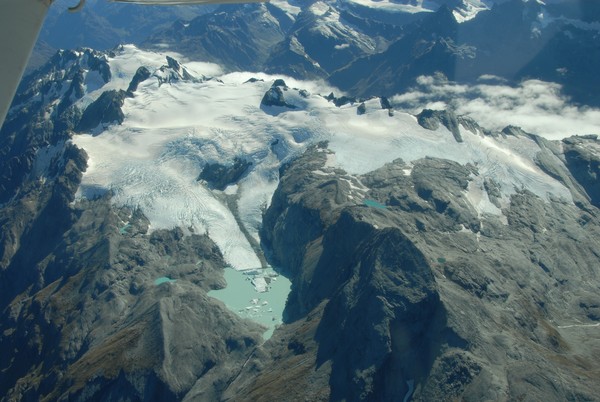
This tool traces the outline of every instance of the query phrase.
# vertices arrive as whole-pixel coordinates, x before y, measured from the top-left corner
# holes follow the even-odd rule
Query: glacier
[[[122,125],[111,125],[101,132],[92,132],[74,136],[72,141],[89,154],[88,167],[78,192],[78,197],[94,197],[104,192],[111,191],[113,203],[141,208],[150,221],[150,229],[181,227],[189,233],[207,233],[219,247],[227,263],[238,270],[262,268],[261,261],[250,241],[258,244],[263,211],[267,208],[278,181],[278,171],[281,165],[301,153],[311,143],[327,140],[332,154],[330,164],[356,176],[370,172],[398,158],[409,164],[424,157],[437,157],[475,166],[478,171],[465,195],[479,212],[499,215],[501,211],[489,202],[483,185],[485,178],[491,178],[500,185],[503,204],[508,203],[511,195],[524,187],[547,201],[550,197],[572,203],[572,196],[564,185],[541,170],[533,161],[540,147],[528,136],[489,136],[480,131],[459,127],[464,142],[457,142],[444,125],[433,131],[421,127],[413,114],[389,112],[381,108],[379,98],[365,101],[365,114],[358,114],[356,103],[337,107],[319,94],[334,90],[321,82],[298,81],[291,78],[250,72],[223,73],[217,65],[183,61],[187,69],[198,76],[214,76],[197,82],[176,82],[162,85],[153,77],[141,83],[133,97],[126,99],[123,108],[125,119]],[[140,64],[154,70],[164,64],[165,57],[179,55],[143,51],[128,44],[109,60],[114,79],[79,101],[88,104],[104,90],[126,87]],[[237,156],[253,162],[249,172],[238,182],[222,191],[211,189],[197,178],[206,163],[231,163]],[[283,78],[288,86],[284,92],[287,102],[294,105],[295,109],[261,106],[261,100],[276,78]],[[233,198],[237,211],[232,212],[227,200]],[[355,202],[363,203],[359,191]],[[309,90],[302,94],[294,87]]]

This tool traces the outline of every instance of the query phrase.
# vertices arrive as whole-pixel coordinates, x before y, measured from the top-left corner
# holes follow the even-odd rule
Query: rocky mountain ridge
[[[594,5],[584,0],[577,8],[568,2],[547,2],[512,0],[500,2],[440,2],[439,8],[421,10],[415,13],[386,10],[387,18],[379,19],[380,10],[370,3],[329,1],[309,2],[275,2],[265,5],[223,6],[218,13],[201,16],[188,23],[177,22],[171,29],[151,37],[143,45],[154,50],[164,46],[191,57],[213,61],[234,70],[257,70],[304,79],[323,78],[354,96],[391,96],[411,88],[419,76],[440,73],[455,82],[473,84],[482,76],[495,75],[514,85],[526,79],[537,79],[562,84],[564,94],[580,104],[597,105],[599,100],[586,88],[599,86],[596,78],[598,31],[596,24],[600,15]],[[482,10],[467,19],[456,18],[469,7]]]
[[[220,74],[211,80],[200,66],[126,46],[106,54],[87,49],[61,53],[27,82],[0,133],[1,187],[0,343],[2,400],[407,400],[515,400],[531,398],[554,400],[597,400],[600,353],[597,334],[600,311],[598,265],[600,144],[595,134],[549,141],[511,125],[496,133],[450,111],[425,110],[414,116],[399,111],[385,98],[336,97],[324,84],[253,73]],[[231,245],[248,241],[261,246],[267,261],[293,281],[283,322],[265,342],[261,325],[243,318],[206,293],[224,286],[223,268],[236,262]],[[183,224],[161,227],[155,207],[163,193],[168,204],[201,211]],[[241,233],[227,231],[224,243],[218,229],[231,224]],[[188,218],[186,209],[173,209],[165,215]],[[447,10],[430,17],[449,18]]]
[[[573,290],[561,291],[562,287],[581,290],[584,300],[596,292],[598,273],[592,274],[597,256],[593,245],[598,234],[596,208],[543,201],[525,189],[512,196],[510,206],[504,210],[506,222],[488,215],[478,215],[461,197],[477,168],[439,159],[424,159],[413,163],[410,175],[405,174],[408,166],[399,160],[362,177],[346,179],[343,172],[326,169],[327,149],[315,147],[283,172],[280,186],[265,217],[264,238],[278,264],[290,270],[294,285],[288,301],[288,314],[295,319],[319,314],[320,321],[315,331],[317,368],[326,361],[330,364],[331,400],[398,400],[407,396],[412,400],[449,400],[456,398],[479,400],[515,400],[530,395],[543,395],[550,399],[594,400],[594,357],[598,352],[591,332],[595,328],[588,311],[589,301],[573,301]],[[363,184],[365,203],[357,205],[353,189]],[[573,364],[583,364],[586,376],[573,374]],[[588,335],[591,343],[579,343]],[[589,323],[567,325],[567,321]],[[260,373],[257,380],[246,380],[261,384]]]

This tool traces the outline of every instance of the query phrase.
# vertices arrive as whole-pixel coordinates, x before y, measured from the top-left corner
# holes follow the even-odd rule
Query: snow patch
[[[94,70],[95,71],[87,71],[85,75],[84,85],[85,87],[85,92],[92,92],[100,88],[105,85],[104,80],[99,72]]]
[[[508,221],[502,210],[495,205],[490,201],[489,196],[484,186],[484,179],[480,176],[475,176],[469,183],[465,194],[467,199],[475,209],[477,211],[479,219],[483,218],[488,215],[499,217],[501,222],[505,225],[507,225]],[[508,205],[508,199],[502,199],[502,201],[505,205]]]
[[[433,12],[440,6],[433,1],[423,0],[419,0],[412,2],[414,4],[403,4],[388,0],[349,0],[349,2],[370,8],[390,12],[410,13],[411,14],[422,12]]]
[[[324,15],[331,10],[330,6],[323,2],[318,1],[320,2],[316,2],[310,6],[308,10],[315,15],[319,16],[323,16]]]
[[[65,148],[65,143],[66,142],[62,141],[55,145],[49,145],[45,147],[38,149],[36,153],[32,171],[33,176],[43,180],[53,177],[50,173],[51,162],[57,157],[63,153]]]
[[[354,108],[332,108],[324,118],[324,123],[330,132],[329,148],[335,152],[335,163],[351,174],[363,174],[381,167],[386,164],[400,157],[406,164],[428,156],[452,160],[464,165],[468,163],[475,165],[482,177],[494,179],[499,184],[503,195],[508,196],[524,187],[544,199],[554,196],[572,203],[572,197],[568,189],[561,183],[544,173],[532,160],[539,149],[534,141],[527,137],[510,137],[499,139],[473,133],[461,127],[462,143],[457,143],[451,133],[442,125],[436,131],[424,129],[416,123],[414,116],[403,113],[397,113],[391,117],[384,110],[368,107],[365,115],[357,115]]]
[[[270,0],[270,4],[271,4],[281,9],[287,13],[289,15],[295,17],[302,11],[301,7],[294,5],[292,1],[278,0]]]
[[[457,9],[453,11],[453,15],[458,23],[462,23],[471,20],[476,17],[479,12],[487,10],[491,8],[488,3],[492,3],[489,1],[485,2],[478,0],[467,0],[462,2],[461,6]]]

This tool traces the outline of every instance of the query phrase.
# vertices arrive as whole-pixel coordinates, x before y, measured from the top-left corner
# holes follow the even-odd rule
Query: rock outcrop
[[[295,109],[297,107],[285,101],[284,91],[281,86],[273,85],[265,94],[261,101],[261,106],[272,106],[283,107],[291,109]]]
[[[195,82],[200,80],[191,74],[190,74],[186,68],[182,66],[178,61],[168,56],[166,57],[167,65],[162,66],[152,74],[158,79],[159,86],[166,83],[170,84],[179,81],[190,81]]]
[[[133,94],[137,89],[139,84],[147,79],[151,76],[151,73],[146,67],[142,66],[143,67],[139,67],[131,81],[127,89],[127,93],[129,94]]]
[[[433,158],[416,161],[407,177],[405,164],[399,160],[358,178],[325,166],[328,152],[323,145],[314,148],[281,171],[281,183],[264,218],[263,240],[271,252],[272,259],[294,279],[286,310],[290,326],[305,325],[313,331],[316,344],[306,343],[304,356],[315,354],[311,377],[318,384],[328,383],[327,399],[344,400],[434,400],[468,399],[479,400],[512,400],[528,395],[543,395],[550,399],[563,399],[570,395],[592,401],[596,386],[592,373],[598,370],[596,359],[600,350],[583,337],[596,323],[589,321],[599,300],[590,301],[599,277],[593,262],[598,259],[594,244],[600,230],[597,210],[557,201],[545,201],[525,190],[515,193],[503,211],[505,221],[496,216],[481,216],[461,194],[465,193],[475,167]],[[266,370],[243,374],[231,385],[240,392],[258,388],[265,392]],[[585,364],[587,375],[580,376],[572,372],[572,364]],[[273,362],[276,366],[295,361],[293,353]],[[274,343],[263,346],[265,352],[277,348]],[[490,194],[499,191],[490,181]]]
[[[564,152],[567,167],[573,176],[584,189],[593,205],[600,208],[600,149],[597,135],[591,135],[580,137],[571,137],[563,140]]]
[[[124,115],[122,108],[124,101],[127,96],[127,92],[120,90],[111,90],[103,92],[98,99],[93,102],[85,109],[75,130],[81,132],[93,130],[100,125],[121,124],[124,120]]]
[[[12,357],[1,361],[0,387],[8,400],[49,399],[89,400],[119,398],[125,400],[181,400],[192,387],[202,384],[204,399],[213,399],[222,392],[229,378],[261,341],[262,328],[257,324],[242,320],[221,303],[207,296],[207,291],[225,286],[222,276],[223,257],[214,243],[205,235],[184,235],[181,229],[148,232],[148,222],[140,211],[111,206],[110,195],[95,200],[71,203],[85,165],[85,155],[72,146],[54,163],[63,167],[54,181],[20,196],[1,209],[2,233],[0,283],[1,329],[0,354]],[[166,276],[170,281],[159,281]]]
[[[210,186],[219,190],[224,190],[228,185],[236,183],[244,174],[252,164],[252,163],[239,158],[236,158],[231,165],[225,165],[217,163],[213,164],[209,163],[204,166],[197,180],[205,180]]]
[[[431,130],[435,130],[439,127],[440,123],[446,127],[453,135],[455,139],[459,143],[463,141],[459,129],[459,122],[457,116],[453,113],[447,110],[440,111],[436,110],[425,109],[417,115],[418,123],[423,127]]]

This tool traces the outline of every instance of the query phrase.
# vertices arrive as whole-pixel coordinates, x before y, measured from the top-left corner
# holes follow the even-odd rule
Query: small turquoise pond
[[[176,280],[171,279],[168,277],[159,277],[161,278],[157,278],[154,282],[155,285],[158,286],[164,283],[172,283],[176,281]]]
[[[123,226],[123,227],[119,229],[119,233],[122,235],[125,235],[128,231],[128,229],[132,226],[129,223]]]
[[[369,199],[365,199],[363,202],[365,206],[381,209],[386,209],[386,206],[376,201]]]

